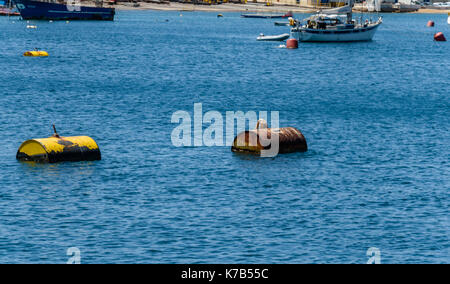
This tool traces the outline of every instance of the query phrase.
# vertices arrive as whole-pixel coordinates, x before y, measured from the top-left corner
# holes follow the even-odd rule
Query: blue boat
[[[25,20],[95,20],[114,21],[115,9],[113,8],[94,7],[66,4],[61,4],[51,1],[55,0],[47,0],[49,2],[28,0],[12,0],[15,2],[16,6],[20,13],[21,17]]]

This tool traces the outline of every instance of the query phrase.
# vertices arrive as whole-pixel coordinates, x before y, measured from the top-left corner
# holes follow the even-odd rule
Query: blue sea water
[[[445,15],[387,14],[372,43],[301,43],[298,50],[279,49],[277,43],[255,42],[259,33],[276,34],[288,32],[287,27],[275,27],[272,20],[241,19],[238,13],[224,14],[225,18],[217,18],[216,13],[184,12],[118,12],[116,22],[35,22],[37,30],[26,29],[26,22],[5,18],[0,18],[0,73],[1,83],[0,110],[0,263],[66,263],[68,247],[79,247],[83,263],[366,263],[368,247],[380,248],[382,263],[449,263],[450,111],[450,43],[433,41],[433,34],[440,30],[450,39],[450,29]],[[301,130],[308,141],[309,151],[262,159],[250,156],[233,154],[228,147],[174,147],[171,142],[172,114],[180,109],[193,113],[194,103],[203,103],[203,111],[280,111],[280,126],[294,126]],[[97,141],[102,151],[103,161],[45,165],[21,163],[15,160],[16,149],[27,139],[49,137],[54,122],[62,136],[89,135]],[[34,48],[48,50],[50,58],[23,58],[21,53]],[[425,28],[428,20],[436,21],[436,28]]]

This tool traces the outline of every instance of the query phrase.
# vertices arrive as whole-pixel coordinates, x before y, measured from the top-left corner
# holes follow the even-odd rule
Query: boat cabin
[[[324,29],[322,30],[331,29],[353,29],[355,26],[355,21],[347,22],[347,15],[330,15],[320,14],[309,17],[306,21],[306,28],[313,29]]]

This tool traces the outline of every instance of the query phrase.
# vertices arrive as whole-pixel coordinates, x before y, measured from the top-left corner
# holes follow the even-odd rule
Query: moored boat
[[[414,12],[419,10],[421,6],[412,3],[411,1],[404,0],[396,3],[381,3],[381,12],[405,13]]]
[[[258,41],[283,41],[289,38],[290,36],[290,35],[286,33],[286,34],[277,35],[267,36],[263,34],[262,34],[259,36],[257,38]]]
[[[241,17],[248,18],[270,18],[268,19],[275,18],[288,18],[293,16],[292,12],[289,12],[285,14],[273,13],[260,13],[246,14],[242,14]]]
[[[296,21],[296,25],[291,30],[291,36],[301,42],[342,42],[365,41],[371,41],[377,29],[382,24],[382,19],[380,16],[375,22],[370,19],[364,20],[359,21],[352,18],[352,12],[353,0],[350,0],[349,5],[334,9],[319,11],[314,15],[300,22]]]
[[[288,22],[274,22],[274,25],[277,26],[288,26],[291,24]]]
[[[83,6],[67,2],[63,4],[52,2],[47,2],[35,0],[12,0],[15,2],[16,6],[20,13],[21,17],[25,20],[97,20],[114,21],[115,9],[113,8],[104,8],[101,1],[97,1],[95,6]],[[55,0],[47,0],[51,1]]]

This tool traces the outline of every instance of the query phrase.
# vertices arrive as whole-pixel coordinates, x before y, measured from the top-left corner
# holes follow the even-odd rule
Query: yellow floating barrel
[[[49,56],[48,52],[44,51],[28,51],[24,53],[23,56],[28,57],[47,57]]]
[[[248,153],[260,155],[262,150],[267,150],[271,148],[270,141],[273,135],[277,135],[279,140],[279,153],[306,152],[308,148],[306,140],[302,133],[297,129],[293,127],[277,128],[267,128],[267,123],[263,120],[259,120],[256,129],[242,132],[235,137],[231,150],[234,152]]]
[[[53,163],[69,161],[73,162],[82,161],[88,161],[101,160],[101,152],[96,142],[91,138],[87,136],[63,137],[59,136],[56,132],[52,137],[40,139],[34,139],[26,141],[19,148],[16,158],[21,161],[28,161],[44,163]]]

